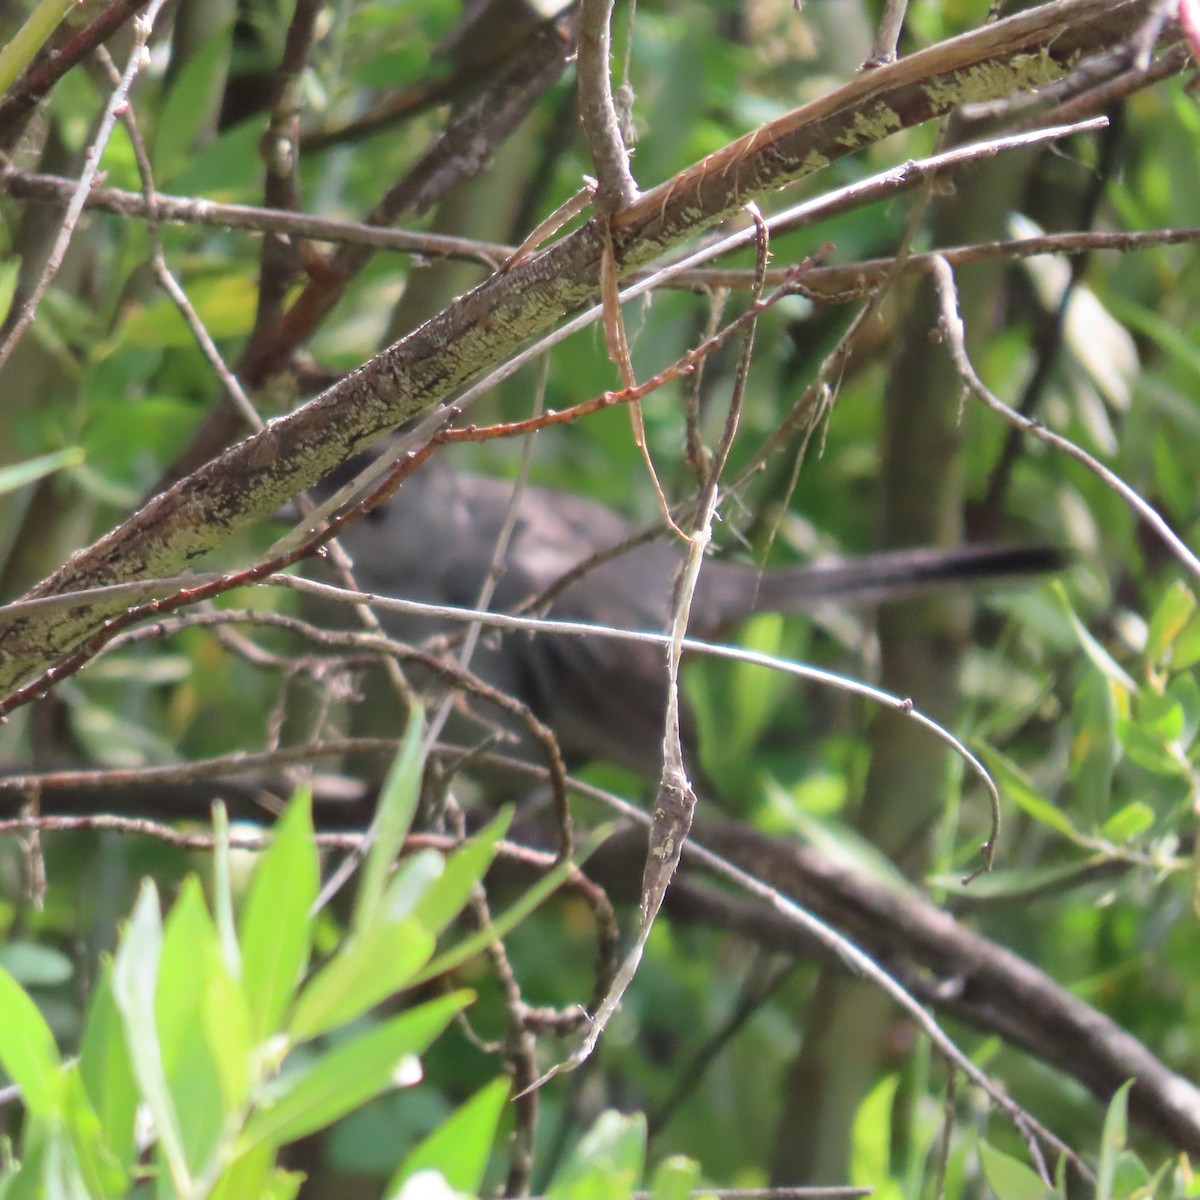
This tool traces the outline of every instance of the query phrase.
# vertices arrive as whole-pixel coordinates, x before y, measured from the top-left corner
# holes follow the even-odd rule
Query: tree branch
[[[37,596],[158,574],[173,575],[317,480],[345,458],[449,394],[596,295],[605,229],[595,220],[544,252],[483,284],[303,407],[236,446],[155,498],[116,529],[77,555],[30,593]],[[1118,46],[1138,32],[1154,7],[1152,0],[1065,0],[1014,16],[860,76],[837,91],[762,127],[655,188],[611,218],[616,269],[622,276],[741,208],[744,203],[811,174],[831,162],[899,130],[939,116],[967,100],[986,100],[1057,77],[1087,53]],[[51,664],[120,609],[111,604],[84,604],[49,621],[44,615],[19,618],[0,630],[0,689]]]

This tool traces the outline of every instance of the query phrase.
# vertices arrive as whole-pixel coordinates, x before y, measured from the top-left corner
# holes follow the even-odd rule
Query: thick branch
[[[832,863],[815,851],[763,835],[734,822],[718,822],[697,830],[698,842],[720,847],[723,855],[759,875],[838,928],[900,976],[909,988],[940,1010],[1002,1037],[1085,1084],[1105,1104],[1126,1080],[1135,1080],[1130,1099],[1132,1115],[1148,1128],[1190,1154],[1200,1153],[1200,1089],[1170,1070],[1135,1037],[1021,957],[979,935],[914,892],[903,893]],[[800,948],[797,931],[757,904],[731,904],[727,895],[719,901],[727,923],[736,924],[764,945],[795,952]],[[700,897],[690,895],[693,917]]]
[[[159,496],[94,545],[78,553],[31,594],[42,595],[155,575],[173,575],[314,482],[339,462],[461,386],[596,295],[604,230],[594,221],[540,255],[490,279],[302,408],[239,444]],[[941,115],[962,102],[990,99],[1055,78],[1088,52],[1115,47],[1137,32],[1154,6],[1150,0],[1067,0],[1014,16],[859,77],[836,92],[763,127],[647,193],[613,219],[612,236],[618,271],[625,274],[739,209],[744,203],[812,173],[831,161],[907,127]],[[63,614],[23,616],[0,630],[0,688],[7,688],[51,664],[120,609],[88,602]]]
[[[735,932],[768,951],[837,962],[799,926],[758,901],[702,879],[711,872],[709,847],[719,847],[722,858],[741,866],[838,930],[874,958],[916,996],[943,1015],[967,1022],[986,1034],[993,1034],[1085,1085],[1104,1105],[1129,1078],[1135,1081],[1130,1098],[1131,1115],[1144,1128],[1190,1154],[1200,1150],[1200,1090],[1167,1066],[1134,1036],[1025,959],[971,929],[911,889],[905,891],[833,862],[816,850],[756,831],[739,822],[720,819],[696,822],[679,874],[663,906],[671,920]],[[589,873],[618,904],[638,902],[643,835],[633,830],[610,841],[589,863]]]

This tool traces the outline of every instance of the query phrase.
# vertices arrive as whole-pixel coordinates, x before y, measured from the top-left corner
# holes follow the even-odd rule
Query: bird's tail
[[[958,586],[984,586],[1057,571],[1065,567],[1069,556],[1055,547],[1033,544],[980,544],[946,548],[919,548],[880,552],[857,558],[824,560],[758,572],[745,564],[711,563],[701,575],[701,584],[711,588],[709,612],[719,612],[725,622],[759,611],[797,612],[830,603],[870,606]]]

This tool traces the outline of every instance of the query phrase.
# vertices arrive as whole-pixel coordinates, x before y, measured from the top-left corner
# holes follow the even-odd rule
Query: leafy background
[[[720,552],[791,557],[876,547],[924,500],[930,539],[970,531],[1053,543],[1073,555],[1057,586],[1033,584],[911,619],[950,631],[933,661],[961,680],[961,698],[888,683],[946,719],[985,759],[1004,789],[1005,830],[997,869],[964,892],[956,885],[989,827],[985,796],[941,751],[903,749],[864,702],[737,664],[692,663],[686,682],[722,812],[763,832],[812,844],[876,879],[895,880],[891,859],[933,897],[1115,1019],[1186,1078],[1197,1075],[1198,966],[1193,869],[1200,630],[1191,583],[1123,501],[1080,465],[1033,443],[1022,444],[999,507],[984,500],[1009,432],[974,403],[940,432],[921,405],[956,393],[919,283],[902,280],[858,335],[833,408],[803,455],[795,444],[724,512]],[[776,956],[720,929],[668,918],[655,928],[644,964],[592,1066],[543,1090],[532,1185],[538,1190],[606,1106],[648,1114],[650,1156],[691,1155],[715,1184],[854,1182],[891,1194],[932,1193],[947,1074],[926,1043],[885,1006],[857,1007],[817,964]],[[0,452],[8,465],[61,453],[36,484],[12,474],[0,517],[3,594],[14,597],[129,512],[185,447],[221,390],[176,307],[155,285],[145,222],[91,212],[3,377]],[[1196,545],[1199,455],[1196,253],[1185,244],[1084,259],[1059,337],[1054,312],[1068,260],[986,263],[958,273],[975,364],[995,393],[1016,405],[1040,369],[1037,415],[1107,463]],[[415,162],[485,71],[470,56],[504,58],[532,18],[518,3],[486,5],[491,26],[463,28],[457,3],[327,5],[296,83],[301,128],[331,135],[302,146],[296,208],[356,220]],[[845,81],[868,54],[877,14],[870,4],[642,0],[633,37],[637,177],[645,187]],[[1014,236],[1018,215],[1048,230],[1180,228],[1197,224],[1195,89],[1184,72],[1111,105],[1109,129],[976,164],[939,187],[915,232],[914,249]],[[281,683],[199,628],[108,655],[0,728],[0,755],[17,771],[81,763],[132,769],[266,747]],[[289,5],[183,0],[155,30],[133,102],[161,192],[262,204],[264,103],[285,47]],[[2,964],[30,989],[63,1047],[78,1041],[84,1003],[147,874],[169,895],[188,869],[208,870],[210,857],[119,833],[58,833],[5,839]],[[509,1010],[483,958],[459,970],[477,1005],[424,1056],[425,1084],[382,1097],[295,1153],[316,1195],[377,1195],[408,1147],[501,1070],[481,1043],[504,1037]],[[404,227],[514,243],[576,189],[590,165],[574,121],[573,75],[566,72],[482,171]],[[259,380],[263,406],[295,404],[309,373],[348,371],[482,277],[479,266],[380,252],[357,275],[283,380]],[[794,300],[762,316],[732,471],[744,466],[848,326],[853,306]],[[217,226],[163,225],[163,254],[227,361],[237,363],[254,325],[262,240]],[[616,409],[538,438],[533,477],[605,501],[641,522],[658,511],[624,413]],[[569,1010],[589,997],[595,935],[584,905],[567,897],[514,930],[506,946],[525,1001]],[[843,610],[804,621],[760,616],[737,634],[743,645],[889,683],[900,631]],[[1083,1155],[1097,1153],[1104,1108],[1074,1080],[965,1025],[951,1029],[970,1054]],[[11,153],[15,168],[73,177],[111,85],[93,62],[65,74]],[[775,263],[794,263],[829,242],[832,262],[893,253],[917,202],[910,195],[867,206],[772,242]],[[625,311],[639,377],[658,369],[698,341],[710,302],[697,293],[661,291]],[[6,196],[0,203],[0,291],[20,302],[60,221],[59,209]],[[944,1189],[955,1196],[981,1192],[980,1140],[1022,1157],[1021,1141],[965,1087],[957,1096]],[[553,351],[544,401],[562,409],[617,384],[601,335],[588,331]],[[930,153],[948,132],[916,127],[841,161],[780,199],[789,203]],[[665,387],[644,405],[649,445],[668,492],[684,492],[682,383]],[[908,10],[902,53],[980,26],[983,5],[924,2]],[[434,82],[447,96],[361,137],[336,133],[378,100]],[[736,367],[736,348],[705,364],[704,428],[718,431]],[[137,192],[142,185],[130,137],[119,124],[102,160],[105,186]],[[525,416],[536,381],[527,370],[497,388],[474,419]],[[516,471],[515,446],[495,442],[459,453],[456,460],[496,474]],[[269,544],[273,529],[227,545],[217,561],[232,568]],[[595,764],[586,778],[641,798],[646,784]],[[878,764],[931,755],[923,785]],[[169,787],[136,803],[166,821],[178,810]],[[343,918],[325,914],[313,934],[319,951],[332,951]],[[1147,1163],[1165,1162],[1171,1147],[1135,1133]],[[0,14],[6,37],[38,6],[23,3]],[[626,52],[628,12],[615,21],[617,64]],[[547,1038],[549,1061],[569,1043]],[[1192,1189],[1184,1166],[1171,1186]]]

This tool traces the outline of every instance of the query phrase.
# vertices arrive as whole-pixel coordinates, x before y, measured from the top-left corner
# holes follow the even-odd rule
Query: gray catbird
[[[652,779],[658,774],[666,696],[664,651],[657,646],[596,638],[511,632],[489,636],[477,649],[471,668],[490,683],[523,701],[554,730],[568,759],[611,761]],[[437,458],[424,465],[389,502],[350,526],[340,540],[353,557],[359,584],[371,592],[472,608],[478,601],[513,494],[511,482],[459,472]],[[692,608],[691,636],[708,639],[756,611],[797,612],[825,603],[872,604],[940,588],[1054,570],[1062,564],[1062,554],[1046,546],[975,545],[949,549],[915,549],[763,570],[751,563],[711,560],[702,568]],[[573,494],[531,486],[521,492],[511,538],[491,604],[493,611],[510,612],[543,593],[577,565],[630,538],[633,528],[612,510]],[[663,631],[670,609],[675,574],[684,550],[678,539],[663,536],[595,566],[556,596],[547,615],[634,630]],[[387,618],[388,625],[409,642],[447,629],[433,622]]]

